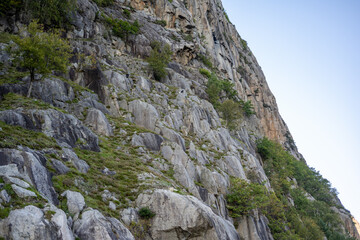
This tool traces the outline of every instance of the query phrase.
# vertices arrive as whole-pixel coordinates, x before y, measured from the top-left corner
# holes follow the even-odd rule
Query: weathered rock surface
[[[267,224],[269,224],[268,223],[267,219],[263,216],[255,217],[257,218],[250,216],[246,216],[239,219],[238,218],[239,224],[237,230],[241,238],[241,239],[254,240],[273,240],[270,230]]]
[[[104,114],[99,110],[92,108],[87,111],[87,116],[85,121],[85,125],[86,124],[92,128],[97,134],[108,136],[112,136],[113,134],[113,132],[109,122]]]
[[[155,239],[185,239],[191,237],[193,239],[216,239],[233,240],[240,239],[232,223],[215,214],[211,209],[198,199],[191,196],[184,196],[165,190],[157,190],[151,194],[141,194],[137,200],[138,207],[148,207],[156,213],[156,214],[151,223],[151,236]]]
[[[45,197],[52,203],[57,204],[58,202],[57,195],[53,187],[50,174],[46,168],[46,158],[38,152],[27,149],[22,150],[6,149],[0,149],[0,157],[1,161],[0,170],[0,176],[3,176],[20,178],[30,183]]]
[[[67,198],[67,207],[70,213],[74,215],[80,213],[83,209],[85,206],[85,202],[84,198],[81,193],[68,190],[60,195]]]
[[[156,134],[150,133],[142,133],[138,135],[134,135],[132,139],[132,145],[135,146],[144,146],[150,150],[153,151],[160,151],[162,141],[163,143],[163,137],[162,137]]]
[[[99,211],[90,209],[92,210],[85,210],[82,214],[81,219],[76,220],[74,223],[74,231],[79,238],[81,239],[96,240],[100,239],[109,240],[134,240],[133,235],[122,225],[120,221],[114,218],[107,218],[102,215]]]
[[[0,120],[11,125],[18,125],[31,130],[39,130],[46,134],[47,136],[55,138],[60,143],[65,143],[72,147],[78,146],[79,147],[95,151],[99,151],[98,140],[97,136],[86,127],[76,118],[72,115],[63,113],[52,109],[46,110],[9,110],[0,112]]]
[[[45,219],[44,214],[42,210],[34,206],[29,205],[24,208],[11,211],[8,217],[0,221],[0,236],[6,239],[12,240],[25,239],[31,240],[46,239],[52,240],[63,239],[74,239],[68,226],[66,222],[59,222],[56,216],[54,220],[55,224]],[[65,214],[62,210],[57,209],[56,214],[60,214],[64,218]]]

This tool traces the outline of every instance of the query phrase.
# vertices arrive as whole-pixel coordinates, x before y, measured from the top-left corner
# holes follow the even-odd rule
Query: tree
[[[172,56],[172,52],[170,46],[166,43],[162,48],[160,43],[158,42],[153,42],[151,45],[153,49],[152,50],[149,57],[146,60],[149,64],[150,69],[153,71],[154,78],[159,81],[165,77],[167,73],[165,68],[170,61]]]
[[[23,0],[25,7],[25,11],[31,14],[34,19],[38,19],[40,23],[45,25],[45,29],[53,27],[65,28],[70,26],[71,16],[72,15],[76,5],[76,0]]]
[[[42,26],[35,21],[31,22],[27,28],[27,36],[23,37],[18,36],[12,37],[15,44],[10,47],[10,51],[14,56],[14,63],[20,67],[30,71],[30,85],[27,96],[29,97],[32,89],[32,85],[35,80],[35,73],[43,74],[45,75],[50,73],[54,70],[62,72],[66,71],[69,64],[69,61],[71,49],[69,43],[65,40],[60,38],[60,32],[44,32]]]

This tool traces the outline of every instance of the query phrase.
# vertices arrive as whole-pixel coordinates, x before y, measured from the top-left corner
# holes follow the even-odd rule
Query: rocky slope
[[[118,0],[106,7],[100,7],[91,0],[79,0],[71,21],[72,28],[66,33],[74,52],[68,73],[62,76],[52,75],[34,83],[31,98],[25,98],[29,84],[29,76],[25,75],[17,81],[4,80],[0,86],[1,104],[0,109],[1,131],[0,168],[1,184],[0,201],[2,208],[0,237],[7,239],[262,239],[274,239],[265,216],[255,209],[236,220],[229,215],[226,198],[232,177],[262,183],[271,192],[272,187],[263,167],[263,162],[256,149],[256,140],[266,137],[280,143],[299,160],[303,160],[294,143],[288,128],[279,114],[275,99],[255,58],[226,16],[220,0]],[[230,131],[219,113],[209,101],[206,91],[207,78],[198,72],[200,67],[216,73],[218,77],[233,83],[239,98],[253,103],[255,115],[243,116],[236,129]],[[166,78],[160,82],[154,80],[145,60],[152,50],[151,45],[153,41],[169,44],[174,54],[172,62],[168,65]],[[105,17],[140,23],[140,33],[125,41],[113,35]],[[11,17],[1,17],[0,29],[16,34],[26,23],[26,19],[21,12]],[[340,204],[337,210],[343,224],[343,230],[360,240],[350,215]],[[13,59],[6,51],[8,42],[2,41],[0,57],[4,63],[1,76],[8,76]],[[140,209],[150,209],[155,215],[149,218],[140,213]],[[207,61],[217,68],[212,69]]]

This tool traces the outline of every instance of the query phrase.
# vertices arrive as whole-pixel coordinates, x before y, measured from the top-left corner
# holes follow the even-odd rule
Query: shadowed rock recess
[[[317,172],[307,167],[293,140],[288,128],[279,113],[275,98],[268,87],[265,77],[253,54],[229,20],[220,0],[71,0],[75,7],[65,6],[67,15],[59,17],[55,12],[46,12],[47,19],[42,21],[42,9],[32,7],[27,1],[6,1],[0,5],[0,197],[0,239],[55,239],[110,240],[152,239],[261,240],[284,239],[360,239],[354,218],[342,205],[330,183]],[[30,97],[26,97],[30,84],[30,74],[16,64],[8,50],[13,36],[17,35],[36,17],[45,25],[45,30],[60,26],[65,29],[60,36],[69,41],[72,51],[67,73],[36,74]],[[156,60],[160,69],[163,60],[155,57],[165,53],[166,45],[170,46],[172,53],[170,62],[165,64],[165,77],[155,81],[152,61]]]

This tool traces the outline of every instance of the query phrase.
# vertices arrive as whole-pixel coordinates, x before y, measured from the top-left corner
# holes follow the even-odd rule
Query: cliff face
[[[220,0],[131,0],[119,0],[106,7],[100,7],[90,0],[79,0],[71,21],[72,28],[66,33],[74,52],[68,73],[62,76],[53,76],[34,82],[31,98],[25,98],[30,78],[26,76],[16,82],[5,82],[0,86],[2,131],[17,138],[29,133],[25,131],[18,134],[12,126],[17,125],[36,133],[36,138],[45,139],[42,143],[32,144],[26,141],[4,139],[1,143],[0,156],[0,175],[2,180],[1,203],[8,212],[0,220],[0,237],[10,239],[176,239],[274,239],[269,227],[269,220],[257,209],[235,219],[229,216],[226,198],[230,188],[230,178],[238,178],[263,184],[271,192],[272,187],[263,167],[263,162],[256,149],[256,140],[266,137],[280,143],[299,160],[303,159],[295,146],[288,128],[278,112],[276,101],[267,84],[263,72],[247,45],[227,18]],[[230,131],[209,100],[206,91],[208,79],[199,73],[199,68],[206,68],[216,74],[219,79],[226,79],[234,84],[239,99],[253,103],[255,114],[241,118],[236,129]],[[161,82],[155,81],[144,59],[150,55],[153,41],[171,45],[174,60],[168,64],[167,75]],[[130,36],[126,41],[113,35],[110,26],[105,22],[106,17],[140,23],[140,34]],[[16,33],[25,22],[21,14],[16,17],[2,17],[1,30]],[[343,223],[343,229],[359,239],[350,214],[344,210],[335,208]],[[8,42],[1,43],[1,58],[4,62],[3,77],[9,72],[13,61],[5,50]],[[156,215],[148,219],[149,213],[143,213],[148,208]],[[204,58],[216,67],[211,69]],[[26,208],[18,201],[27,201]]]

